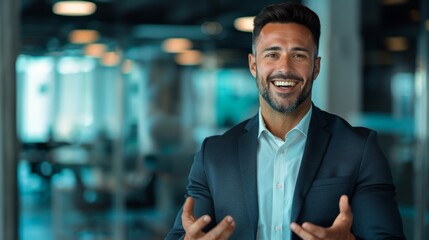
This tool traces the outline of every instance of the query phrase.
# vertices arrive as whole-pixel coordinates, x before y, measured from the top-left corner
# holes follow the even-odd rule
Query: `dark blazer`
[[[339,212],[339,199],[342,194],[348,195],[353,212],[353,220],[352,231],[358,239],[404,239],[401,219],[395,198],[395,190],[388,164],[378,145],[375,132],[365,128],[352,127],[341,118],[323,111],[314,106],[306,143],[293,198],[291,220],[300,224],[306,221],[325,227],[331,226]],[[210,229],[227,215],[231,215],[236,223],[236,228],[231,238],[247,240],[256,238],[258,219],[257,174],[257,151],[258,115],[239,124],[220,136],[209,137],[203,142],[201,150],[196,155],[189,175],[188,194],[195,199],[194,215],[198,217],[208,213],[213,220],[206,230]],[[173,226],[165,239],[180,239],[184,234],[181,219],[181,209]],[[294,233],[292,239],[300,239]]]

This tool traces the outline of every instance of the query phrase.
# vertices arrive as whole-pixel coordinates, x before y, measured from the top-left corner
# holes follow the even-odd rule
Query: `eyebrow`
[[[278,46],[271,46],[273,47],[269,47],[262,50],[264,51],[261,52],[274,51],[278,51],[282,49]]]
[[[277,51],[282,50],[282,48],[278,46],[274,46],[266,48],[261,52],[273,51]],[[305,52],[310,53],[310,51],[308,49],[300,47],[294,47],[290,50],[293,51],[301,51]]]

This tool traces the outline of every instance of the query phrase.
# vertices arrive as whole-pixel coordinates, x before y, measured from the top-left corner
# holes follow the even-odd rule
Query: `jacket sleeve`
[[[375,132],[371,131],[368,136],[362,157],[362,161],[356,181],[354,193],[350,201],[351,206],[353,210],[353,222],[352,229],[357,239],[405,239],[403,234],[402,221],[399,212],[396,200],[396,194],[389,166],[387,161],[380,149],[377,141]]]

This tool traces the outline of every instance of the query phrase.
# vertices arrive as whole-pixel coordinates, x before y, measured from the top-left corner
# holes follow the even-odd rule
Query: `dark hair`
[[[309,29],[312,35],[314,42],[316,46],[316,56],[318,49],[319,45],[320,31],[320,22],[319,18],[316,13],[307,7],[303,5],[296,3],[283,3],[281,4],[276,4],[270,5],[264,8],[254,19],[254,25],[252,41],[253,53],[256,54],[256,42],[262,29],[266,24],[271,23],[295,23],[303,25]]]

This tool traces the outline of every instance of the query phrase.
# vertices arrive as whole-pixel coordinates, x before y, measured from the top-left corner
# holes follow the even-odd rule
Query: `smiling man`
[[[302,25],[293,23],[268,23],[262,28],[258,37],[255,36],[254,53],[249,55],[249,65],[251,73],[257,80],[257,84],[260,96],[260,103],[262,115],[266,124],[271,133],[283,139],[286,135],[303,117],[307,113],[311,106],[311,93],[313,82],[316,78],[319,72],[320,66],[320,57],[317,57],[317,47],[314,42],[312,35],[309,29]]]
[[[189,175],[188,197],[166,239],[282,239],[338,239],[342,240],[357,239],[404,239],[401,220],[395,198],[395,191],[388,164],[378,145],[375,131],[360,127],[353,127],[339,117],[321,110],[312,104],[311,96],[313,83],[319,74],[321,59],[318,55],[320,32],[319,18],[313,11],[295,2],[266,6],[254,20],[253,41],[253,51],[248,58],[250,71],[256,80],[259,93],[260,111],[254,117],[239,124],[222,135],[207,138],[196,156]]]

